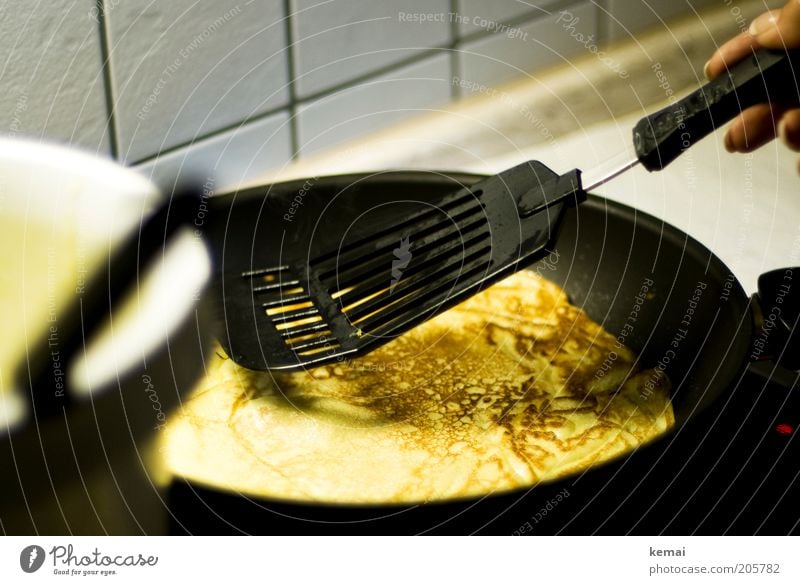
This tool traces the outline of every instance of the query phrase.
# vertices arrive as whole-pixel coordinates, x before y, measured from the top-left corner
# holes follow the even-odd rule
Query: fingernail
[[[777,19],[777,15],[772,12],[765,12],[752,21],[748,29],[748,33],[752,36],[758,36],[765,31],[775,26]]]
[[[790,124],[789,119],[785,117],[778,122],[778,134],[783,143],[789,148],[794,151],[800,150],[800,133],[797,128],[796,119],[794,124]]]
[[[724,136],[724,146],[727,152],[732,153],[734,152],[733,143],[730,133],[731,132],[726,132]]]
[[[703,68],[703,72],[706,79],[709,80],[711,79],[710,74],[710,70],[711,60],[710,60],[705,63],[705,64]]]

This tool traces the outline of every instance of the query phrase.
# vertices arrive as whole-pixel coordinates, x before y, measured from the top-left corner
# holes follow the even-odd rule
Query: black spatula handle
[[[639,161],[650,171],[662,169],[676,158],[687,148],[735,117],[743,110],[753,105],[767,102],[791,105],[800,105],[800,51],[783,51],[760,49],[715,79],[681,100],[640,120],[633,129],[634,144]]]

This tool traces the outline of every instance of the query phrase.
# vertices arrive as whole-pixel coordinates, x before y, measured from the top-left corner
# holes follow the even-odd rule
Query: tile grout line
[[[299,104],[305,103],[327,97],[340,91],[354,86],[363,82],[372,80],[394,71],[417,63],[431,57],[442,54],[443,50],[447,50],[451,47],[451,43],[447,43],[424,49],[418,53],[391,64],[383,66],[353,78],[350,80],[310,94],[303,98],[298,99]]]
[[[458,13],[458,0],[450,0],[449,4],[451,17],[450,22],[451,48],[450,55],[450,70],[451,80],[450,86],[451,90],[451,100],[458,100],[461,96],[461,92],[459,86],[451,81],[459,75],[460,69],[460,57],[459,50],[460,46],[459,39],[459,26],[458,22],[454,22],[453,15]]]
[[[596,5],[596,0],[591,0],[588,2],[585,0],[559,0],[548,6],[544,9],[532,10],[511,18],[503,19],[496,21],[500,24],[510,27],[517,27],[529,24],[539,19],[543,19],[567,8],[574,8],[580,5],[585,5],[590,3]],[[497,33],[487,30],[472,31],[458,38],[459,43],[471,42],[489,37]]]
[[[286,17],[288,86],[289,100],[288,104],[246,118],[209,132],[190,141],[177,144],[141,159],[131,162],[131,165],[145,164],[158,158],[190,147],[199,141],[211,139],[235,129],[244,127],[278,113],[285,111],[289,114],[290,145],[292,152],[292,160],[299,159],[299,135],[297,121],[297,106],[327,97],[343,90],[411,65],[442,53],[442,50],[449,50],[451,56],[462,41],[471,41],[492,35],[491,31],[480,31],[466,35],[462,39],[457,36],[448,43],[430,48],[399,61],[360,75],[350,80],[310,94],[302,98],[297,96],[295,84],[294,49],[291,45],[293,36],[291,29],[290,0],[283,0]],[[503,22],[510,26],[518,26],[547,16],[536,10]],[[583,3],[583,0],[562,0],[549,8],[550,11],[562,9]],[[450,0],[451,8],[458,0]],[[451,94],[452,99],[456,99],[461,96]],[[453,65],[451,57],[451,70]]]
[[[277,107],[267,110],[256,115],[249,116],[242,120],[237,121],[195,137],[187,141],[162,149],[158,152],[128,163],[129,166],[141,165],[176,152],[195,146],[202,142],[216,138],[234,130],[241,129],[245,129],[252,124],[259,122],[277,114],[286,112],[290,114],[290,125],[291,123],[293,108],[282,105]]]
[[[107,111],[107,126],[109,138],[112,159],[119,160],[119,136],[114,105],[114,95],[111,71],[110,50],[110,45],[107,25],[106,24],[104,0],[96,0],[96,5],[98,12],[98,28],[99,32],[101,57],[103,59],[102,67],[104,86],[104,93]]]
[[[606,42],[609,26],[603,0],[593,0],[592,4],[595,6],[596,27],[595,32],[597,42]]]
[[[274,114],[284,111],[290,113],[290,132],[294,134],[291,128],[296,128],[296,110],[297,106],[326,97],[363,82],[368,81],[395,70],[411,65],[430,57],[440,54],[448,46],[440,46],[426,50],[422,53],[362,75],[347,82],[314,93],[302,99],[292,95],[290,89],[290,100],[288,104],[249,116],[244,119],[214,130],[188,141],[171,146],[156,153],[130,163],[134,165],[143,164],[159,157],[191,146],[199,141],[212,138],[237,128],[243,127],[266,118]]]
[[[295,52],[292,25],[294,17],[291,12],[291,0],[283,0],[285,20],[284,20],[286,40],[286,53],[287,85],[289,97],[288,107],[291,159],[296,160],[299,156],[299,133],[297,119],[297,107],[298,103],[295,82],[295,65],[294,60]]]

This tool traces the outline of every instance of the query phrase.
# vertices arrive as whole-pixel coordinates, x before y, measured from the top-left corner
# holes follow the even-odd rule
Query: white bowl
[[[5,342],[0,347],[0,476],[5,479],[0,491],[0,518],[7,533],[163,532],[165,519],[160,507],[160,491],[163,481],[152,446],[169,413],[200,374],[210,338],[205,323],[206,302],[203,293],[212,271],[205,243],[189,227],[167,242],[149,262],[142,262],[139,275],[124,301],[110,312],[108,322],[97,331],[84,331],[83,352],[69,363],[61,363],[55,355],[49,365],[64,373],[64,386],[69,395],[62,412],[43,416],[31,407],[28,364],[32,355],[39,355],[50,331],[57,335],[59,323],[81,295],[86,284],[120,246],[137,239],[140,225],[163,200],[156,187],[141,175],[110,161],[60,146],[16,139],[0,139],[0,303]]]

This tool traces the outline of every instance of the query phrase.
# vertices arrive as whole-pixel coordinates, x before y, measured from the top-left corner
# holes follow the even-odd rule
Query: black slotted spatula
[[[236,362],[251,369],[286,369],[313,365],[367,352],[532,261],[552,237],[565,206],[583,199],[578,170],[561,176],[532,161],[438,198],[400,191],[373,193],[362,183],[343,180],[340,190],[315,189],[310,180],[298,185],[274,186],[234,197],[212,199],[212,248],[228,251],[218,259],[222,272],[219,287],[223,347]]]
[[[435,195],[414,193],[389,184],[378,190],[365,185],[363,180],[344,177],[317,187],[316,179],[257,188],[210,199],[206,232],[217,255],[220,339],[228,355],[241,366],[256,370],[288,370],[313,366],[362,355],[538,259],[553,241],[565,207],[585,200],[586,192],[640,162],[650,171],[662,169],[680,153],[749,106],[766,101],[798,104],[798,92],[794,79],[794,53],[759,51],[720,77],[676,103],[639,121],[633,132],[634,157],[584,187],[578,169],[559,175],[537,161],[527,162],[473,185]]]

